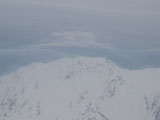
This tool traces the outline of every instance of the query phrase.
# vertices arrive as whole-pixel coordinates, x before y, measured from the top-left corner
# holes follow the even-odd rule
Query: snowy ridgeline
[[[45,64],[41,63],[36,63],[26,67],[22,68],[17,71],[5,76],[0,78],[0,120],[160,120],[160,81],[159,83],[160,75],[160,69],[150,69],[135,71],[131,71],[122,69],[118,67],[111,62],[102,58],[91,58],[79,57],[81,58],[68,59],[64,59]]]

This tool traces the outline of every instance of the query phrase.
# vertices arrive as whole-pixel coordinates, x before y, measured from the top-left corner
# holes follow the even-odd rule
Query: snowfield
[[[128,70],[120,68],[110,61],[103,58],[98,58],[80,57],[78,58],[68,58],[55,61],[48,63],[35,63],[17,70],[17,71],[1,77],[0,80],[0,120],[160,120],[160,69],[156,69],[134,70]]]

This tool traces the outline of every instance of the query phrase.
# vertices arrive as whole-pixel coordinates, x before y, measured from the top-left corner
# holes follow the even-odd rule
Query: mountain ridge
[[[128,81],[129,77],[125,77],[121,74],[125,71],[120,68],[110,61],[103,58],[98,58],[81,57],[77,58],[70,58],[59,60],[52,62],[44,64],[45,63],[36,63],[26,67],[24,67],[15,72],[0,78],[0,118],[3,120],[12,120],[16,119],[29,120],[42,120],[46,119],[51,120],[62,120],[66,119],[71,120],[114,120],[118,119],[123,120],[141,120],[145,119],[150,120],[159,120],[159,116],[160,112],[159,107],[160,105],[159,100],[159,96],[153,99],[149,99],[150,97],[145,97],[140,94],[130,86]],[[150,106],[154,105],[155,104],[152,110]]]

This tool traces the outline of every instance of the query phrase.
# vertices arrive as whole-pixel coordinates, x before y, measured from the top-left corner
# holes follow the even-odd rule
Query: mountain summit
[[[136,75],[141,73],[145,73],[145,71],[132,72],[128,70],[125,70],[120,68],[110,61],[103,58],[98,58],[78,57],[80,58],[63,59],[44,64],[45,63],[36,63],[20,69],[15,72],[11,73],[0,78],[0,119],[3,120],[160,120],[160,98],[158,93],[152,93],[152,95],[146,93],[142,90],[136,86],[142,83],[137,80],[132,80]],[[156,70],[158,74],[160,70]],[[144,84],[140,86],[145,86],[145,82]],[[149,81],[146,79],[146,83]]]

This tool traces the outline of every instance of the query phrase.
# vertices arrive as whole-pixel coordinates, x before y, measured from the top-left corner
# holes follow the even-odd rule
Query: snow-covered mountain
[[[8,75],[6,75],[0,78],[0,120],[160,120],[160,86],[159,88],[160,69],[151,69],[135,71],[125,70],[120,68],[114,64],[110,61],[103,58],[96,58],[80,57],[78,58],[64,59],[51,62],[52,63],[36,63],[26,67],[24,67]]]

